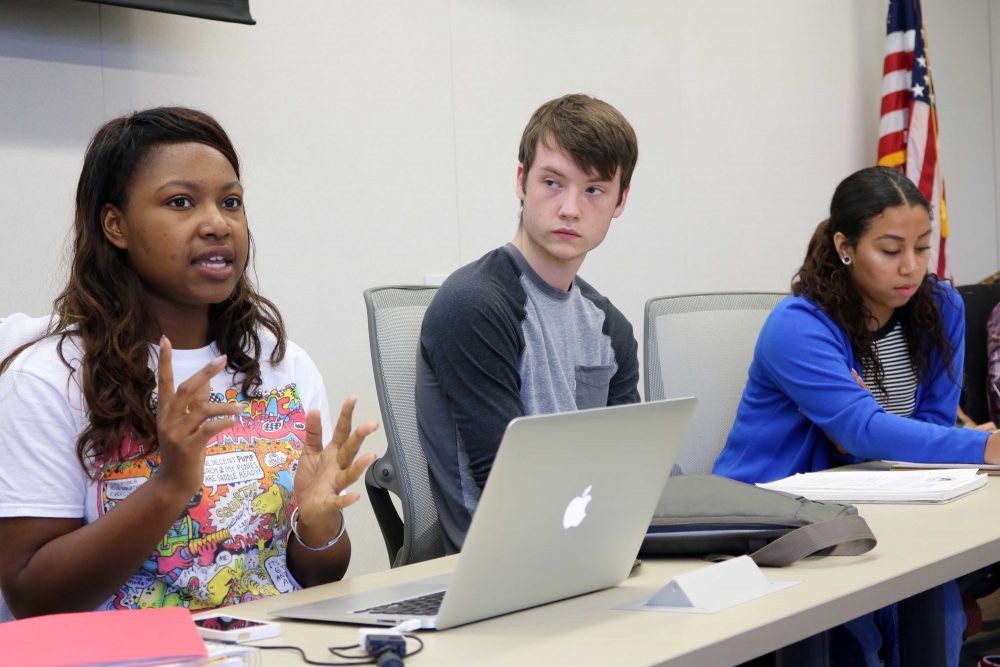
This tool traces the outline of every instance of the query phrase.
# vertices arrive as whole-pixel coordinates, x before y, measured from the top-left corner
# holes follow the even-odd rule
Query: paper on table
[[[125,664],[156,665],[207,657],[206,648],[186,608],[172,607],[152,609],[122,610],[58,614],[29,618],[0,624],[0,644],[5,664],[14,664],[24,667]]]
[[[884,463],[890,464],[891,469],[897,470],[918,469],[960,469],[969,468],[976,469],[989,475],[1000,475],[1000,465],[989,464],[961,463],[930,463],[887,460]]]
[[[893,471],[833,471],[813,473],[802,473],[769,483],[759,483],[761,487],[791,493],[815,500],[825,500],[856,503],[938,503],[953,500],[984,486],[987,482],[986,475],[979,475],[976,468],[948,469]]]

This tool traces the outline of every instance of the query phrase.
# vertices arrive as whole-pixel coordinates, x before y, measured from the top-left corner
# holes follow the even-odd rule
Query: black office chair
[[[990,420],[988,396],[987,367],[987,337],[986,324],[993,309],[1000,301],[1000,282],[992,284],[978,284],[964,285],[956,287],[965,304],[965,321],[966,325],[964,373],[962,397],[960,404],[963,411],[976,423],[983,423]]]

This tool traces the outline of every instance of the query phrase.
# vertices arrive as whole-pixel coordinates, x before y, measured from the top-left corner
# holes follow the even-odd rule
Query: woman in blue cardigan
[[[729,438],[713,469],[716,474],[753,483],[875,458],[929,462],[1000,463],[1000,432],[955,428],[964,356],[964,306],[955,289],[928,272],[931,232],[930,205],[910,180],[891,168],[873,167],[854,173],[839,184],[830,205],[830,218],[818,226],[808,246],[805,260],[792,282],[792,294],[775,307],[760,331],[745,390]],[[888,608],[842,626],[858,643],[852,647],[834,634],[833,656],[855,654],[842,663],[879,665],[877,653],[885,637],[895,637],[895,608]],[[965,622],[956,586],[949,584],[945,592],[950,664],[956,664]],[[886,642],[886,665],[896,664],[894,641]]]

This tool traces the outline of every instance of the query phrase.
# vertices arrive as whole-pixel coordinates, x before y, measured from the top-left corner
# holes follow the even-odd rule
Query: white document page
[[[887,460],[883,463],[889,464],[892,469],[950,469],[967,468],[976,469],[989,474],[1000,474],[1000,465],[981,463],[929,463]]]
[[[856,503],[926,503],[947,502],[980,488],[986,484],[988,477],[979,474],[976,468],[957,469],[909,470],[903,471],[860,471],[801,473],[774,482],[757,484],[761,487],[787,492],[814,500],[825,500]]]

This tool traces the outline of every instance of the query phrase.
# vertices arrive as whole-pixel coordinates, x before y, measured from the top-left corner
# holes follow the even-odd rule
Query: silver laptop
[[[693,414],[695,398],[677,399],[515,419],[508,425],[453,574],[273,611],[273,615],[290,618],[371,625],[391,625],[418,618],[423,628],[444,629],[617,585],[630,571]]]

